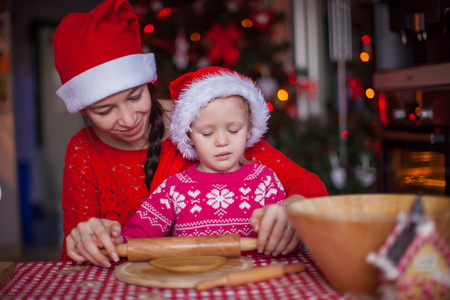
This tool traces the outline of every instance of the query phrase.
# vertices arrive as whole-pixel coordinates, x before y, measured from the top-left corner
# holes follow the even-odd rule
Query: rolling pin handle
[[[215,287],[222,286],[235,286],[255,282],[265,281],[270,279],[282,277],[284,274],[291,273],[295,273],[300,272],[305,270],[305,265],[302,263],[294,263],[296,264],[284,265],[276,264],[248,269],[239,271],[229,272],[216,279],[209,280],[198,282],[195,288],[200,291],[207,290]]]
[[[285,265],[283,268],[284,275],[285,274],[292,273],[296,273],[303,272],[306,268],[306,266],[302,263],[295,263],[293,264]]]
[[[228,276],[227,278],[226,274],[215,279],[198,282],[196,285],[196,289],[199,291],[203,291],[211,289],[216,287],[223,286],[228,286],[229,282],[228,281]]]
[[[256,250],[257,248],[257,238],[248,238],[242,237],[244,238],[240,238],[240,250],[243,251],[247,251]]]
[[[128,257],[127,244],[119,244],[117,245],[116,246],[117,252],[119,257],[127,258]],[[105,249],[100,249],[100,252],[105,255],[109,255]]]
[[[125,243],[126,244],[122,244],[116,245],[116,247],[118,254],[119,257],[124,257],[124,258],[128,257],[127,248],[127,244]]]

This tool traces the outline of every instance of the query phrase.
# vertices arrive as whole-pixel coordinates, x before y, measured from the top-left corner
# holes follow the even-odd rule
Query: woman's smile
[[[131,137],[137,134],[141,131],[142,127],[142,120],[141,120],[134,126],[133,127],[122,130],[119,131],[124,135],[128,137]]]

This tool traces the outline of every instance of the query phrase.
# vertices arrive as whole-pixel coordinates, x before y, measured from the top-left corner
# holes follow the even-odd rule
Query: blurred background
[[[299,164],[318,175],[326,185],[330,195],[357,193],[412,193],[449,194],[450,160],[449,132],[450,94],[450,0],[171,0],[130,0],[140,21],[143,51],[155,53],[158,70],[157,93],[161,99],[169,99],[168,84],[181,74],[210,65],[222,65],[251,77],[263,92],[272,110],[266,140]],[[87,12],[99,4],[100,0],[59,1],[55,0],[0,0],[0,185],[2,193],[0,204],[0,260],[27,261],[50,261],[59,259],[62,237],[61,185],[65,148],[71,136],[84,126],[80,115],[70,115],[55,93],[61,84],[53,64],[52,36],[59,21],[70,12]]]

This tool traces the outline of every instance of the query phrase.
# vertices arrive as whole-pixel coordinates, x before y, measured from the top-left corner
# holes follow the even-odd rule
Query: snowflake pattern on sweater
[[[149,197],[122,230],[122,235],[125,241],[131,238],[164,237],[172,229],[173,236],[189,236],[239,234],[243,237],[258,237],[256,233],[250,224],[250,219],[253,211],[268,204],[280,204],[286,197],[285,191],[275,173],[269,168],[260,164],[245,164],[239,170],[229,173],[206,173],[197,170],[195,164],[184,171],[165,180]]]

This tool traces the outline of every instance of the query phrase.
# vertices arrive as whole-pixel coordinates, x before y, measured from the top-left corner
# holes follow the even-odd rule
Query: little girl
[[[262,239],[266,239],[276,237],[277,249],[272,255],[291,252],[298,243],[298,238],[287,223],[284,207],[279,205],[285,200],[286,195],[280,181],[272,170],[264,165],[244,161],[244,150],[257,142],[267,130],[268,108],[260,91],[251,80],[227,69],[218,67],[209,67],[182,76],[171,84],[171,94],[175,104],[171,119],[170,134],[174,143],[185,158],[200,161],[182,172],[167,179],[150,195],[137,212],[124,227],[121,234],[125,243],[129,238],[165,237],[171,229],[174,236],[188,236],[238,234],[242,237],[258,237],[258,225],[266,212],[270,210],[269,215],[277,214],[276,218],[270,217],[270,228]]]

